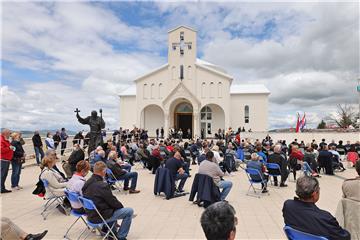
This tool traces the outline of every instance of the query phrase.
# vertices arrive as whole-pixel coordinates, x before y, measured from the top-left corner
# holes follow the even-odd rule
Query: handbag
[[[32,193],[32,194],[37,195],[40,197],[44,197],[46,192],[45,186],[44,185],[41,179],[40,180],[41,174],[44,172],[41,172],[39,176],[39,180],[36,184],[36,188],[35,189]]]

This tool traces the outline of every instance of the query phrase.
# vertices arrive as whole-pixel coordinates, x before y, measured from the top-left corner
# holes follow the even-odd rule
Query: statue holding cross
[[[103,140],[101,132],[102,129],[105,128],[105,123],[102,117],[102,109],[99,110],[100,114],[100,118],[97,114],[97,110],[96,112],[95,110],[91,112],[91,116],[89,116],[85,118],[80,117],[79,113],[80,111],[77,107],[74,112],[76,112],[76,116],[78,120],[81,124],[85,124],[90,126],[90,137],[88,149],[88,153],[92,152],[96,147],[101,145],[103,144]]]

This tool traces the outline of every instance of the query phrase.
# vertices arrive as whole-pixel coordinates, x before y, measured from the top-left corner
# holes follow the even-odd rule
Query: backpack
[[[296,171],[301,169],[301,165],[296,162],[298,161],[297,158],[290,158],[289,161],[290,168],[296,170]]]
[[[46,190],[42,180],[40,179],[42,172],[41,172],[39,176],[39,180],[36,184],[36,188],[35,189],[32,193],[32,194],[37,195],[40,197],[44,197],[46,192]]]

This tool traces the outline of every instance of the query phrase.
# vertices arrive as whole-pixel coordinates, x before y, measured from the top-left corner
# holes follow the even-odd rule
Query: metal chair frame
[[[123,182],[125,181],[124,179],[120,180],[119,181],[113,173],[111,169],[107,168],[106,171],[106,180],[108,184],[113,185],[117,188],[120,193],[123,186]]]
[[[73,226],[77,223],[80,218],[85,224],[87,228],[87,229],[91,229],[90,228],[87,223],[83,217],[87,215],[85,214],[81,214],[77,213],[72,210],[71,210],[70,214],[78,218],[71,224],[71,225],[67,230],[65,234],[64,233],[64,238],[67,239],[68,234]],[[65,192],[66,197],[67,197],[70,202],[81,202],[79,201],[79,197],[80,195],[78,193],[70,191],[66,189]],[[78,240],[86,230],[86,229],[79,235]]]
[[[43,183],[46,190],[47,191],[49,191],[52,196],[48,198],[44,196],[44,200],[47,200],[41,213],[42,216],[45,221],[47,218],[57,207],[59,205],[66,213],[66,209],[64,205],[63,204],[63,200],[65,199],[65,195],[63,196],[56,196],[56,194],[49,188],[49,184],[47,180],[45,179],[41,179],[41,180]],[[54,205],[56,202],[58,205]],[[46,213],[47,211],[47,215]]]
[[[260,198],[261,196],[261,192],[259,195],[256,191],[256,189],[253,184],[259,184],[263,183],[264,187],[263,185],[261,189],[257,189],[263,191],[265,188],[267,182],[262,176],[259,171],[260,170],[250,168],[246,168],[245,171],[247,176],[250,183],[250,185],[249,187],[246,195]],[[254,181],[251,177],[251,175],[257,175],[259,176],[261,180],[258,181]],[[255,194],[251,194],[249,193],[251,188],[253,189],[254,193]],[[270,195],[268,192],[267,195]]]
[[[79,196],[79,198],[78,198],[81,203],[86,210],[92,210],[96,211],[96,212],[103,222],[101,223],[93,223],[86,219],[87,226],[93,229],[98,229],[100,232],[101,228],[105,225],[108,229],[108,232],[103,236],[102,240],[106,239],[110,234],[115,240],[119,240],[118,239],[116,235],[113,231],[112,228],[113,230],[114,225],[116,225],[116,220],[111,226],[111,228],[109,225],[100,213],[97,208],[93,201],[89,199]],[[89,232],[85,237],[84,239],[87,239],[88,235],[89,236],[91,232],[90,230]],[[80,236],[87,230],[85,229],[81,235]]]
[[[281,170],[279,164],[275,163],[266,163],[265,165],[268,170],[270,169],[274,170],[278,170],[279,172],[279,174],[270,174],[270,171],[269,174],[270,183],[273,187],[274,185],[274,183],[272,178],[274,177],[278,177],[280,176],[281,178]]]

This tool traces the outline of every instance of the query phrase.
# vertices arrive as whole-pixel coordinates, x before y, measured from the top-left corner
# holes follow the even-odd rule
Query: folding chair
[[[247,192],[247,195],[256,197],[260,198],[261,194],[261,193],[259,194],[257,193],[255,188],[253,184],[263,184],[262,188],[261,189],[257,189],[263,191],[265,188],[267,182],[262,176],[259,171],[260,170],[250,168],[246,168],[245,171],[247,175],[248,179],[250,183],[250,185]],[[251,176],[257,176],[261,179],[257,180],[253,180]],[[249,192],[251,188],[253,189],[254,193],[255,194],[250,194]],[[269,193],[266,194],[269,195]]]
[[[289,240],[328,240],[327,238],[320,236],[318,236],[300,231],[290,227],[286,225],[284,228],[283,228],[286,235]]]
[[[90,229],[85,220],[83,217],[87,215],[85,213],[83,214],[77,213],[73,210],[69,213],[77,218],[67,230],[64,236],[65,239],[67,239],[67,236],[70,230],[76,223],[80,218],[83,222],[84,222],[88,229]],[[70,203],[73,202],[80,203],[79,199],[78,199],[80,195],[78,193],[67,190],[64,191],[66,196],[70,202]],[[86,230],[86,228],[80,235],[78,239],[79,239]]]
[[[105,178],[107,182],[109,185],[113,185],[117,188],[119,192],[121,192],[121,188],[123,188],[123,184],[122,183],[126,180],[118,180],[113,173],[111,169],[107,168],[106,171],[106,176]]]
[[[276,171],[280,172],[278,174],[276,173],[271,173],[271,171],[268,172],[269,176],[271,185],[274,185],[272,179],[272,177],[276,177],[280,176],[281,178],[281,171],[280,166],[276,163],[266,163],[266,167],[269,171],[270,170],[277,172]]]
[[[48,201],[45,203],[43,211],[41,212],[41,216],[42,214],[44,221],[48,217],[53,210],[56,210],[57,206],[60,206],[66,213],[66,209],[64,205],[63,206],[63,201],[65,197],[65,195],[63,196],[56,196],[53,191],[49,188],[49,184],[47,180],[45,179],[41,179],[43,183],[46,190],[46,191],[50,192],[50,193],[52,196],[48,198],[46,197],[43,198]],[[47,215],[46,213],[47,211]]]
[[[103,226],[106,226],[108,230],[108,231],[104,236],[102,239],[102,240],[106,239],[111,233],[111,235],[115,240],[119,239],[117,237],[112,230],[116,222],[114,222],[110,227],[109,225],[100,213],[96,207],[93,201],[89,199],[79,196],[79,200],[83,206],[85,210],[90,211],[96,211],[96,212],[101,219],[102,221],[102,223],[93,223],[91,222],[87,219],[86,221],[87,225],[93,229],[97,229],[100,231]],[[85,240],[88,237],[91,232],[90,230],[89,233],[85,236]]]

